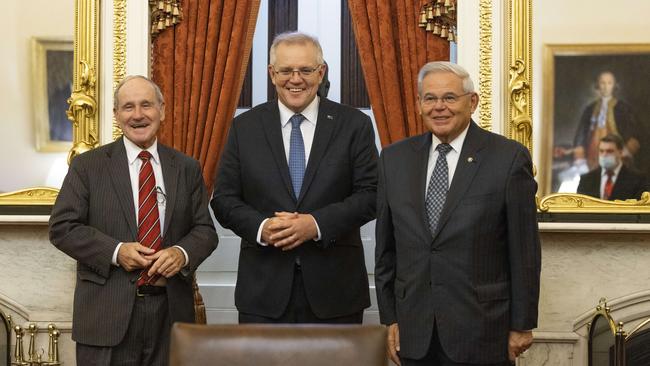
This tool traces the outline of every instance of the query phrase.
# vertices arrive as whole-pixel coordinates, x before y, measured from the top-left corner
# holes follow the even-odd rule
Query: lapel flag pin
[[[472,157],[468,157],[467,160],[468,163],[472,163],[474,162],[474,158]]]
[[[328,114],[327,117],[328,119],[332,120],[335,118],[333,116]]]

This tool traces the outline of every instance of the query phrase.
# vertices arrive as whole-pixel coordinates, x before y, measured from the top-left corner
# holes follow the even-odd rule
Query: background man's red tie
[[[161,230],[157,200],[156,183],[151,161],[152,155],[147,151],[143,151],[137,156],[142,160],[142,164],[139,174],[139,198],[138,221],[138,240],[140,244],[158,251],[161,246]],[[145,268],[141,273],[137,283],[138,286],[154,283],[160,275],[148,276],[147,272],[149,268]]]
[[[609,171],[606,172],[607,176],[607,180],[605,184],[603,195],[603,199],[605,200],[609,200],[611,196],[613,188],[613,181],[612,176],[613,178],[613,172]]]

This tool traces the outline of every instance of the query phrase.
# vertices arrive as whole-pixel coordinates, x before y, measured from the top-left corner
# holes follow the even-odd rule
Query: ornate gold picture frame
[[[34,118],[34,128],[36,140],[36,149],[40,152],[66,152],[72,147],[72,124],[68,119],[66,114],[67,106],[67,100],[72,92],[73,72],[73,39],[32,38],[32,98]]]
[[[647,96],[650,91],[650,44],[581,44],[577,45],[544,45],[543,109],[541,159],[539,167],[539,178],[541,198],[539,209],[544,212],[635,213],[650,213],[650,195],[644,194],[640,200],[608,201],[575,193],[582,174],[598,168],[597,156],[586,156],[581,141],[588,130],[596,99],[600,100],[597,90],[599,76],[605,73],[615,76],[614,96],[621,107],[626,106],[625,117],[617,111],[618,134],[626,141],[638,140],[640,147],[637,151],[626,149],[630,165],[646,174],[650,173],[650,122],[641,118],[650,114],[650,106],[647,102]]]

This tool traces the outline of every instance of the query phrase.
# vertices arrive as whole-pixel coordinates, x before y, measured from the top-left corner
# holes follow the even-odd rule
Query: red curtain
[[[416,108],[417,98],[417,72],[428,61],[449,60],[449,42],[418,27],[420,8],[426,2],[422,0],[348,0],[354,31],[371,105],[382,145],[384,146],[407,137],[423,133],[423,124]]]
[[[232,119],[237,105],[250,53],[260,0],[182,0],[181,5],[183,16],[181,23],[157,36],[153,43],[152,78],[161,88],[166,100],[166,117],[159,134],[161,142],[198,159],[203,167],[203,175],[210,192],[217,164]]]

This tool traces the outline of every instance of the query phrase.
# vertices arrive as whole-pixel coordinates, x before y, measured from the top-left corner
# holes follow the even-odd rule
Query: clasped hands
[[[261,238],[263,243],[280,248],[284,251],[292,250],[306,241],[318,238],[318,232],[315,219],[311,214],[302,214],[295,212],[276,212],[274,217],[272,217],[265,222],[262,229]]]
[[[185,263],[185,258],[181,250],[176,247],[170,247],[162,249],[156,252],[152,249],[142,245],[138,242],[126,242],[120,246],[117,257],[117,261],[119,265],[129,272],[140,269],[149,268],[148,275],[151,276],[158,274],[166,278],[171,277],[178,273]]]

